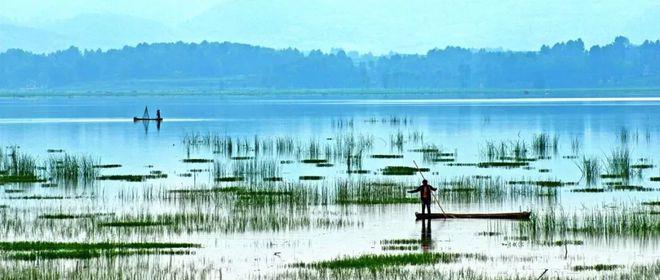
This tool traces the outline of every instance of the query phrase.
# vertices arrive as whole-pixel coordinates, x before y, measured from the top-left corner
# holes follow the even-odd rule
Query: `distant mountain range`
[[[553,0],[543,5],[529,1],[500,1],[496,6],[472,1],[377,0],[347,1],[311,0],[300,1],[282,0],[222,0],[176,18],[169,16],[167,20],[151,15],[148,20],[139,16],[149,16],[136,11],[134,16],[81,9],[82,14],[71,13],[69,17],[41,17],[17,20],[0,19],[0,51],[16,48],[39,53],[50,52],[76,46],[81,49],[100,49],[120,48],[141,43],[172,42],[230,41],[277,48],[293,47],[303,50],[338,48],[382,54],[391,52],[408,53],[422,53],[429,49],[453,45],[475,48],[485,47],[530,50],[538,48],[543,43],[550,43],[583,36],[586,44],[603,43],[618,34],[625,34],[638,43],[645,38],[656,40],[660,30],[657,17],[660,4],[650,2],[643,5],[633,5],[630,12],[611,17],[602,16],[613,11],[620,3],[606,2],[596,5],[574,1],[570,6]],[[157,10],[146,4],[140,4],[139,8]],[[477,9],[486,4],[489,9]]]
[[[121,15],[97,14],[87,14],[64,20],[40,23],[36,26],[27,27],[11,23],[6,20],[4,22],[0,21],[0,51],[12,48],[22,49],[38,53],[51,52],[67,48],[74,45],[84,49],[99,49],[119,48],[125,45],[133,45],[144,42],[173,41],[176,37],[174,31],[158,22]]]

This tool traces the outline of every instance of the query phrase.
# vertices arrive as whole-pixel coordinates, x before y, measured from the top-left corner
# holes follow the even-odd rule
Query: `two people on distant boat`
[[[432,191],[436,191],[437,189],[427,183],[429,182],[425,179],[422,181],[422,185],[413,190],[408,191],[408,193],[414,193],[419,192],[420,194],[420,199],[422,203],[422,214],[426,213],[425,212],[425,207],[428,215],[429,214],[431,213],[430,207],[431,203],[431,193]]]

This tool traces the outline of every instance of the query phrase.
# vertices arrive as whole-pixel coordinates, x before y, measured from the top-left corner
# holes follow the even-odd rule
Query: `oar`
[[[440,203],[438,198],[437,197],[433,192],[429,190],[434,198],[435,198],[436,202],[440,208],[443,213],[443,214],[447,215]],[[413,162],[415,165],[419,173],[424,180],[426,180],[421,170],[418,166],[416,162],[416,161],[413,160]]]

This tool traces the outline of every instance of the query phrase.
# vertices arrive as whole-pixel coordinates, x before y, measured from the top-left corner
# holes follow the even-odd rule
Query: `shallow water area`
[[[253,94],[127,95],[123,94],[53,95],[16,94],[12,97],[0,97],[0,141],[2,152],[1,178],[20,162],[34,162],[35,182],[3,182],[0,178],[0,241],[121,242],[182,242],[200,245],[192,248],[159,250],[114,249],[95,256],[38,254],[33,258],[49,260],[36,269],[43,273],[56,265],[62,275],[81,269],[78,264],[103,267],[101,259],[113,259],[139,272],[131,261],[155,264],[136,275],[168,278],[178,269],[193,277],[253,278],[268,279],[287,278],[288,273],[319,273],[320,269],[296,266],[352,256],[419,253],[462,253],[455,261],[430,265],[393,265],[386,268],[415,271],[429,269],[441,274],[473,270],[477,275],[536,278],[547,268],[550,275],[569,278],[591,278],[626,273],[639,266],[657,266],[660,225],[659,186],[660,120],[653,117],[660,107],[660,99],[652,92],[620,92],[609,90],[599,94],[580,92],[486,93],[467,98],[459,93],[393,93],[389,94],[329,93]],[[499,212],[532,211],[531,221],[491,220],[452,220],[415,221],[414,213],[420,210],[416,194],[405,194],[422,181],[416,163],[438,192],[438,201],[447,212]],[[33,251],[0,249],[2,271],[8,273],[32,262],[18,258]],[[133,122],[133,116],[141,116],[145,106],[163,112],[163,122]],[[592,266],[601,264],[616,265],[611,271],[582,270],[577,266]],[[28,157],[22,161],[13,160],[14,154]],[[433,211],[442,211],[434,201]]]

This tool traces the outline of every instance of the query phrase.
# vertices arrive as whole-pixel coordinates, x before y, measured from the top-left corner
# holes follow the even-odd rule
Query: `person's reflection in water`
[[[429,252],[432,248],[432,244],[431,223],[431,219],[422,219],[421,243],[421,247],[424,253],[425,252]]]

